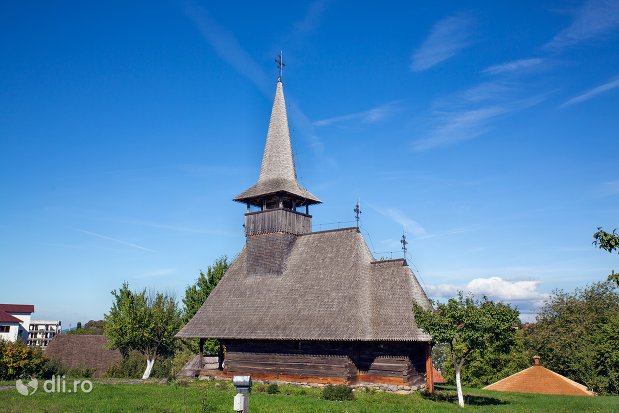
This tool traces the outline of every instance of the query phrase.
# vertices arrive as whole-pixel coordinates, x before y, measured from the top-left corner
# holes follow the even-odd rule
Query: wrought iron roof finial
[[[356,225],[357,231],[359,228],[360,215],[362,212],[360,208],[359,201],[357,201],[354,211],[355,213]]]
[[[401,239],[400,242],[402,245],[402,247],[404,259],[406,259],[407,249],[408,242],[406,238],[405,232],[403,230],[403,234]]]
[[[280,81],[281,83],[282,77],[283,67],[286,66],[283,62],[283,53],[280,49],[280,53],[279,55],[275,60],[276,64],[277,63],[279,70],[278,81]]]

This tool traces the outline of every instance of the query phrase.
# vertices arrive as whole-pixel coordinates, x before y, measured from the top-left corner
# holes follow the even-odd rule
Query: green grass
[[[178,383],[168,384],[107,384],[103,381],[93,381],[92,393],[61,393],[49,394],[39,390],[32,396],[22,396],[13,389],[0,391],[0,412],[103,412],[155,412],[159,413],[172,412],[186,413],[193,412],[231,412],[234,390],[230,383],[218,382],[191,382],[186,386]],[[455,393],[451,387],[440,390],[432,396],[426,396],[420,393],[401,395],[378,392],[355,391],[356,400],[341,402],[321,400],[319,389],[310,389],[292,386],[280,386],[280,393],[276,394],[254,391],[250,397],[250,413],[283,412],[311,413],[316,412],[362,413],[387,412],[458,412],[463,410],[454,404]],[[588,413],[603,412],[619,412],[619,397],[595,397],[551,396],[493,392],[474,389],[465,389],[468,404],[464,411],[495,412],[584,412]],[[72,387],[72,380],[67,379],[67,388]],[[256,384],[255,389],[266,387]]]

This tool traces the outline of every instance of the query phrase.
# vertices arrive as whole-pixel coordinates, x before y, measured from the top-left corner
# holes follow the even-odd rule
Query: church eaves
[[[257,183],[234,198],[235,201],[259,204],[261,198],[280,193],[286,193],[297,198],[301,198],[306,205],[322,202],[298,183],[293,157],[286,109],[282,83],[278,79],[276,90],[262,162],[259,179]]]

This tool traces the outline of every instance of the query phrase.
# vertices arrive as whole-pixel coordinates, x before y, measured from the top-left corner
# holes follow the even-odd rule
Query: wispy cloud
[[[329,1],[327,0],[316,0],[310,4],[304,17],[293,25],[293,30],[290,37],[297,40],[315,29],[318,25]]]
[[[616,88],[619,87],[619,76],[613,80],[589,90],[589,91],[583,93],[570,99],[563,103],[560,107],[561,108],[584,102],[598,95]]]
[[[369,124],[376,123],[385,120],[400,109],[397,102],[389,102],[384,104],[362,111],[319,120],[312,123],[316,126],[326,126],[341,122],[356,121]]]
[[[417,72],[426,70],[456,55],[457,53],[471,44],[471,35],[470,33],[473,22],[472,18],[466,14],[462,14],[443,19],[434,25],[429,35],[417,51],[413,53],[410,69]]]
[[[413,149],[416,151],[423,151],[452,145],[459,142],[475,138],[488,130],[488,123],[494,119],[505,113],[505,109],[496,105],[487,107],[452,113],[448,113],[441,116],[440,126],[433,130],[426,138],[413,142]]]
[[[574,21],[568,27],[557,34],[550,42],[545,45],[546,50],[559,51],[582,42],[602,39],[610,35],[619,28],[619,1],[615,0],[589,0],[584,3],[575,13]]]
[[[186,9],[186,14],[194,23],[209,44],[214,50],[220,58],[229,64],[238,72],[250,80],[267,96],[273,93],[269,85],[268,78],[262,69],[248,53],[243,48],[232,32],[219,24],[205,8],[194,4],[189,4]]]
[[[221,236],[232,236],[233,234],[227,231],[212,229],[204,229],[185,226],[166,224],[160,223],[148,222],[137,220],[120,220],[116,222],[126,224],[135,225],[153,228],[182,232],[204,234],[214,235]]]
[[[538,58],[529,58],[525,59],[521,59],[508,62],[491,66],[483,70],[482,73],[494,75],[501,74],[518,72],[532,68],[538,66],[543,63],[546,59]]]
[[[115,238],[105,235],[94,232],[81,229],[77,229],[79,232],[93,236],[102,239],[110,241],[137,249],[149,252],[156,252],[153,250],[145,247],[126,241]]]
[[[598,187],[598,191],[597,191],[600,195],[605,196],[619,195],[619,180],[615,180],[611,181],[608,181],[603,183]]]
[[[457,95],[453,98],[443,99],[434,107],[432,116],[435,127],[431,129],[424,138],[414,141],[411,148],[416,151],[424,151],[453,145],[457,143],[475,138],[489,131],[493,121],[502,116],[534,106],[545,100],[552,92],[524,98],[518,97],[519,91],[500,83],[485,83],[469,89]],[[479,107],[481,102],[486,103]]]
[[[401,227],[407,232],[411,233],[414,237],[422,237],[427,235],[427,231],[416,221],[409,217],[402,211],[396,208],[383,208],[377,207],[369,203],[368,206],[387,218],[396,223]]]

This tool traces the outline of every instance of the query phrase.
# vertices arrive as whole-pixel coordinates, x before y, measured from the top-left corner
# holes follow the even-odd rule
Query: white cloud
[[[77,231],[102,239],[110,241],[137,249],[150,252],[156,252],[153,250],[145,247],[126,241],[115,238],[94,232],[80,229],[77,230]]]
[[[561,108],[584,102],[598,95],[616,88],[619,87],[619,76],[613,80],[589,90],[564,102],[560,107]]]
[[[457,15],[443,19],[434,25],[429,35],[419,49],[415,51],[412,57],[411,70],[418,72],[426,70],[454,56],[461,50],[470,45],[470,29],[473,22],[469,15]]]
[[[449,298],[454,297],[461,291],[465,294],[472,294],[476,297],[486,296],[490,299],[497,301],[506,302],[516,306],[521,313],[521,318],[524,321],[533,321],[535,315],[538,309],[549,296],[549,294],[538,292],[540,282],[532,280],[509,281],[499,277],[494,276],[487,278],[476,278],[464,285],[443,284],[426,286],[426,291],[430,297],[437,298]]]
[[[619,1],[615,0],[588,0],[576,11],[574,19],[570,26],[558,33],[545,47],[551,50],[560,51],[570,46],[586,41],[600,39],[606,37],[619,28]]]
[[[400,226],[407,232],[411,233],[414,237],[423,237],[427,235],[426,230],[416,221],[409,217],[402,211],[396,208],[379,208],[372,205],[368,204],[371,208],[375,210],[382,215],[386,217],[396,223]]]
[[[316,126],[325,126],[337,123],[351,121],[358,121],[364,123],[376,123],[384,120],[399,110],[399,108],[396,102],[389,102],[384,104],[362,111],[319,120],[312,123]]]
[[[487,68],[482,71],[482,73],[490,74],[492,75],[517,72],[537,66],[544,62],[544,59],[540,58],[529,58],[527,59],[522,59],[516,60],[501,64],[494,65]]]

